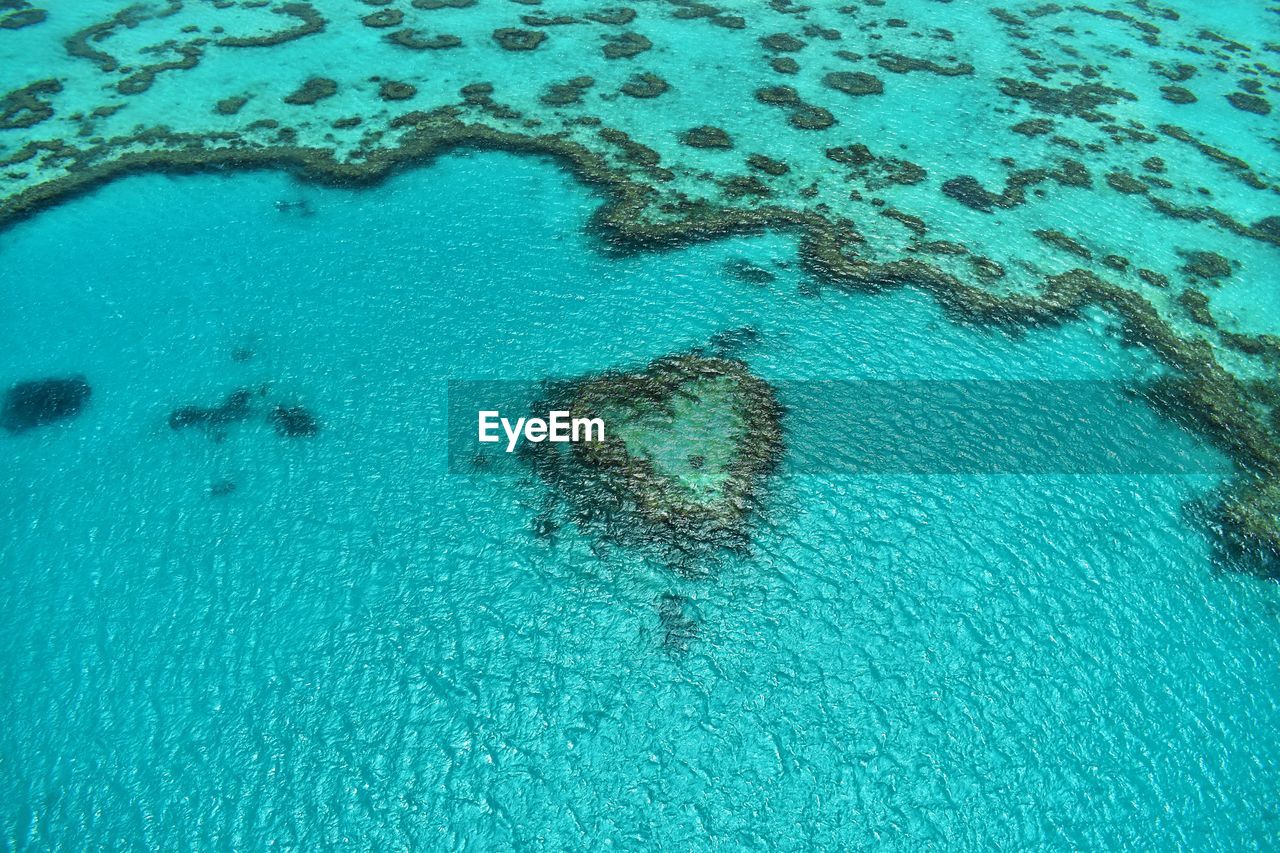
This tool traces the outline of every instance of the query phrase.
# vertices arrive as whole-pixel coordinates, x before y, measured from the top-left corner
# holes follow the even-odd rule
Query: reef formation
[[[19,382],[8,388],[0,405],[0,427],[11,433],[21,433],[60,421],[76,417],[88,402],[91,395],[91,387],[83,375],[66,378],[52,378]]]
[[[565,500],[582,529],[615,543],[643,549],[686,573],[700,573],[717,552],[748,547],[751,515],[759,506],[766,478],[776,468],[783,450],[782,411],[769,384],[750,373],[743,361],[687,353],[662,358],[635,372],[614,371],[574,381],[549,384],[547,405],[568,410],[572,417],[601,418],[605,424],[605,441],[532,445],[528,456],[538,472]]]
[[[257,418],[270,424],[276,433],[283,438],[312,437],[320,431],[320,423],[310,411],[301,405],[279,403],[264,407],[263,402],[271,390],[267,384],[254,388],[239,388],[227,394],[221,402],[212,406],[186,405],[173,409],[168,418],[169,427],[174,431],[199,430],[216,442],[225,441],[229,427]]]

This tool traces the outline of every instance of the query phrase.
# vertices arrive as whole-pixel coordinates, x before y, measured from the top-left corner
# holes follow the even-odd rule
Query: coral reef
[[[272,409],[268,417],[270,422],[278,435],[289,438],[308,437],[317,434],[320,428],[319,422],[306,408],[297,405],[289,406],[280,405]]]
[[[684,145],[695,148],[714,149],[729,149],[733,147],[731,138],[723,129],[708,125],[688,129],[681,136],[680,140]]]
[[[35,82],[6,94],[0,98],[0,129],[11,129],[28,128],[46,120],[54,114],[54,110],[47,101],[41,99],[41,95],[57,94],[62,91],[63,85],[56,79],[48,79]]]
[[[1187,261],[1182,269],[1190,277],[1210,282],[1215,282],[1232,275],[1232,266],[1230,261],[1220,254],[1209,251],[1190,251],[1182,253]]]
[[[216,435],[229,425],[247,420],[253,413],[252,403],[257,393],[252,389],[237,389],[229,394],[220,404],[210,407],[191,405],[183,406],[173,410],[168,417],[168,423],[171,429],[176,430],[191,428],[198,428]]]
[[[74,376],[67,378],[52,378],[19,382],[7,389],[0,407],[0,427],[11,433],[22,433],[32,429],[75,417],[81,412],[91,396],[91,388],[84,376]]]
[[[333,96],[338,91],[338,84],[330,78],[318,77],[311,77],[299,88],[284,98],[284,102],[291,105],[313,105],[319,101]]]
[[[46,20],[48,14],[45,10],[37,8],[20,8],[0,18],[0,29],[9,30],[18,30],[41,23]]]
[[[387,41],[412,50],[441,50],[461,47],[463,43],[460,37],[450,34],[441,34],[433,36],[422,36],[417,29],[407,28],[390,33],[386,37]]]
[[[416,86],[403,82],[388,80],[381,82],[379,89],[379,95],[382,100],[387,101],[395,101],[406,100],[413,97],[417,92]]]
[[[217,44],[222,47],[254,48],[275,46],[321,32],[325,29],[327,21],[313,6],[304,2],[291,2],[272,9],[275,13],[294,17],[300,21],[299,25],[265,35],[245,37],[228,37],[220,39]],[[125,12],[139,7],[129,7]]]
[[[1269,115],[1271,111],[1271,105],[1266,99],[1258,95],[1244,92],[1232,92],[1226,96],[1229,103],[1238,110],[1262,116]]]
[[[884,90],[884,84],[878,77],[862,72],[831,72],[823,76],[823,83],[828,87],[844,93],[857,96],[875,94],[882,94]]]
[[[240,95],[238,96],[232,96],[218,101],[215,105],[215,112],[220,115],[228,116],[237,114],[249,100],[249,96]]]
[[[623,85],[620,90],[624,94],[635,98],[644,99],[655,98],[667,92],[670,88],[669,83],[661,77],[651,72],[631,76]]]
[[[594,78],[581,76],[562,83],[552,84],[539,98],[540,102],[549,106],[565,106],[580,103],[584,92],[595,84]]]
[[[580,527],[609,541],[644,549],[681,571],[696,574],[722,549],[744,549],[749,543],[749,518],[758,505],[764,478],[777,466],[783,447],[780,407],[770,386],[750,373],[741,361],[689,354],[662,358],[636,372],[616,372],[548,386],[550,405],[569,410],[573,417],[601,417],[605,424],[605,441],[575,443],[566,448],[551,444],[531,445],[530,459],[543,478],[568,502]]]
[[[602,49],[603,54],[606,59],[612,59],[631,58],[652,48],[652,42],[645,36],[632,32],[624,32],[617,35],[608,37]]]
[[[546,33],[535,30],[524,30],[516,28],[501,28],[494,31],[492,35],[494,40],[505,50],[512,51],[532,51],[539,47],[547,38]]]

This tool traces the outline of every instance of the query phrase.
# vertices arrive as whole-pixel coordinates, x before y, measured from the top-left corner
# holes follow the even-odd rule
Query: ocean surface
[[[507,153],[455,154],[366,190],[320,189],[275,172],[124,177],[1,233],[0,382],[83,373],[93,396],[78,419],[0,439],[0,846],[8,849],[857,848],[1269,848],[1280,836],[1280,585],[1218,568],[1212,539],[1194,523],[1195,508],[1218,483],[1216,454],[1165,419],[1147,418],[1142,441],[1204,461],[1200,475],[1041,474],[1018,476],[856,474],[810,454],[826,437],[804,433],[823,401],[811,380],[1129,380],[1154,374],[1153,356],[1121,345],[1104,314],[1018,335],[954,324],[923,293],[847,294],[810,280],[798,269],[794,237],[772,234],[619,257],[586,226],[601,199],[552,162]],[[532,476],[467,476],[448,467],[445,389],[450,379],[541,379],[643,364],[747,327],[736,355],[781,390],[788,426],[786,455],[756,522],[753,550],[692,578],[564,526],[549,538],[534,529],[547,487]],[[276,404],[305,406],[321,424],[316,436],[284,439],[258,414],[217,433],[169,427],[173,409],[215,405],[239,388],[254,389],[254,413]],[[661,607],[667,593],[683,596],[697,629],[685,652],[664,648]],[[725,263],[746,260],[776,273],[765,286],[725,275]]]
[[[458,148],[433,159],[416,155],[425,140],[518,139],[648,191],[630,227],[717,211],[791,210],[855,232],[844,260],[866,266],[921,261],[980,293],[1034,295],[1059,276],[1090,276],[1157,316],[1170,341],[1221,369],[1219,390],[1253,389],[1235,417],[1280,449],[1280,132],[1280,9],[1273,0],[1039,2],[635,0],[609,10],[595,0],[0,0],[0,394],[31,380],[82,376],[93,391],[79,415],[0,439],[0,850],[95,850],[1280,849],[1280,582],[1239,570],[1213,518],[1238,464],[1131,393],[1169,370],[1113,314],[1094,307],[1058,327],[1000,329],[948,314],[920,287],[857,293],[805,271],[795,233],[769,232],[641,252],[592,225],[605,191],[578,181],[562,159]],[[487,469],[450,442],[474,434],[450,389],[526,389],[695,351],[741,359],[784,405],[782,464],[766,479],[745,549],[681,568],[577,526],[525,459]],[[240,154],[370,170],[359,190],[238,166]]]

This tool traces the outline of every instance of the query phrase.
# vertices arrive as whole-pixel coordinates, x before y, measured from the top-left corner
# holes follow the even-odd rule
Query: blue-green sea
[[[1195,513],[1217,475],[1042,474],[1021,476],[855,474],[807,456],[823,437],[804,433],[821,395],[787,394],[793,380],[1137,379],[1156,369],[1148,351],[1123,347],[1103,314],[1017,335],[956,324],[918,290],[852,295],[806,278],[789,234],[734,238],[665,251],[617,254],[587,224],[601,199],[551,161],[500,153],[455,154],[366,190],[322,189],[274,172],[128,176],[42,213],[1,233],[0,382],[83,373],[94,391],[79,418],[0,439],[0,849],[955,849],[1270,849],[1280,836],[1280,587],[1223,569]],[[539,379],[638,366],[746,326],[756,330],[736,353],[791,406],[785,456],[755,523],[753,548],[694,578],[565,526],[550,538],[534,529],[547,489],[536,477],[471,476],[449,469],[444,435],[450,379]],[[217,434],[169,428],[172,409],[217,403],[238,387],[309,410],[321,426],[312,438],[284,439],[257,417]],[[698,630],[683,653],[664,648],[660,602],[680,594]],[[1216,454],[1169,421],[1152,417],[1142,441],[1218,464]],[[725,274],[725,262],[744,259],[775,272],[772,284],[750,284]]]

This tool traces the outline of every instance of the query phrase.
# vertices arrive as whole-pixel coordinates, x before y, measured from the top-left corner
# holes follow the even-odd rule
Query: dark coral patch
[[[386,35],[386,40],[394,44],[413,50],[440,50],[461,47],[463,43],[461,38],[455,35],[443,34],[432,36],[423,36],[417,30],[410,28],[405,28]]]
[[[1271,111],[1271,105],[1266,99],[1258,95],[1244,92],[1233,92],[1225,96],[1230,104],[1237,109],[1243,111],[1258,115],[1268,115]]]
[[[688,651],[690,643],[698,638],[700,622],[691,615],[688,601],[685,597],[671,593],[663,593],[658,605],[659,619],[663,634],[662,647],[669,654],[683,654]]]
[[[756,170],[772,176],[780,176],[789,172],[791,167],[785,162],[775,159],[762,154],[755,153],[748,156],[747,163],[749,167]]]
[[[594,78],[583,76],[561,83],[551,84],[539,98],[542,103],[549,106],[565,106],[580,103],[584,92],[594,84]]]
[[[806,46],[805,42],[787,33],[778,33],[760,38],[761,44],[768,50],[778,52],[798,52]]]
[[[527,26],[543,27],[552,26],[561,26],[581,23],[581,20],[575,17],[567,15],[557,15],[531,14],[521,16],[521,21]]]
[[[772,283],[776,280],[776,275],[768,269],[759,266],[743,258],[733,258],[728,260],[723,264],[722,269],[728,276],[745,283],[757,285],[766,285]]]
[[[300,88],[284,98],[285,103],[293,105],[312,105],[319,101],[330,97],[337,93],[338,86],[335,80],[322,77],[311,77]]]
[[[239,96],[233,96],[219,100],[215,105],[215,112],[220,115],[228,116],[237,114],[249,100],[248,96],[241,95]]]
[[[852,95],[858,96],[884,93],[884,87],[883,82],[875,76],[862,72],[830,72],[823,77],[823,83],[828,87]]]
[[[237,487],[234,481],[224,479],[210,484],[209,489],[209,496],[216,498],[225,497],[235,492]]]
[[[388,28],[400,25],[403,21],[404,16],[402,11],[395,9],[384,9],[366,16],[361,19],[364,25],[371,28]]]
[[[180,407],[171,412],[168,419],[169,427],[174,430],[197,428],[215,433],[227,426],[247,420],[253,413],[253,400],[256,393],[250,389],[238,389],[229,394],[220,404],[210,407],[191,405]]]
[[[681,135],[680,140],[683,144],[690,147],[708,149],[729,149],[733,147],[732,139],[727,132],[720,128],[708,125],[688,129]]]
[[[610,7],[586,13],[584,17],[588,20],[607,25],[625,25],[631,23],[636,17],[636,10],[626,7]]]
[[[1000,78],[999,87],[1002,94],[1012,99],[1025,101],[1041,112],[1062,115],[1073,115],[1092,122],[1100,122],[1111,117],[1099,111],[1100,107],[1117,103],[1122,100],[1137,101],[1137,96],[1124,90],[1097,84],[1080,84],[1059,88],[1048,87],[1032,81],[1021,81],[1008,78]]]
[[[651,72],[647,72],[637,75],[633,75],[619,90],[624,94],[634,98],[647,99],[660,96],[670,89],[669,83],[661,77]]]
[[[493,38],[503,50],[514,51],[533,51],[547,39],[546,33],[535,30],[524,30],[516,28],[501,28],[493,31]]]
[[[39,96],[56,94],[62,91],[62,85],[57,79],[44,79],[12,91],[0,98],[0,129],[10,129],[29,128],[51,117],[54,112],[53,108]]]
[[[317,434],[320,428],[318,420],[303,406],[276,406],[269,415],[269,419],[278,435],[289,438],[308,437]]]
[[[874,54],[877,64],[882,68],[893,73],[901,74],[916,71],[923,71],[946,77],[966,76],[974,74],[974,66],[968,63],[958,63],[951,65],[943,65],[931,60],[907,56],[895,53]]]
[[[1187,104],[1196,102],[1197,98],[1191,91],[1183,87],[1175,85],[1167,85],[1160,87],[1160,91],[1163,98],[1168,101],[1177,104]]]
[[[779,85],[777,86],[763,87],[756,90],[754,96],[757,101],[763,104],[779,106],[795,106],[802,103],[796,89],[790,86]]]
[[[1229,259],[1217,253],[1209,251],[1188,251],[1182,253],[1186,261],[1182,269],[1188,276],[1198,279],[1215,283],[1224,278],[1230,277],[1232,273],[1232,265]]]
[[[788,117],[788,121],[794,128],[805,130],[823,130],[833,126],[836,122],[833,114],[825,108],[806,104],[792,112]]]
[[[292,16],[300,21],[297,26],[259,36],[239,37],[228,37],[218,40],[217,45],[225,47],[263,47],[274,46],[324,31],[327,21],[313,6],[305,2],[290,2],[277,7],[272,10],[276,14]],[[137,7],[127,7],[126,12]]]
[[[1005,206],[1003,196],[989,191],[974,176],[962,175],[943,182],[941,188],[943,193],[949,197],[972,209],[984,212],[991,212],[995,206]]]
[[[632,32],[625,32],[615,36],[609,37],[602,49],[603,55],[608,59],[631,58],[652,48],[652,42],[645,36]]]
[[[15,434],[77,416],[91,397],[91,388],[83,375],[66,378],[54,378],[20,382],[7,389],[0,411],[0,427]]]
[[[1055,126],[1052,120],[1044,118],[1032,119],[1017,123],[1010,128],[1014,132],[1025,136],[1032,137],[1047,134],[1053,131]]]
[[[660,359],[639,372],[614,372],[549,387],[554,407],[569,410],[574,417],[601,417],[607,426],[602,440],[574,443],[568,451],[549,443],[530,445],[530,462],[568,504],[580,528],[614,543],[643,549],[686,573],[700,573],[703,562],[725,549],[744,549],[750,544],[750,518],[759,503],[766,477],[776,468],[783,449],[782,410],[770,385],[752,375],[742,361],[691,354]]]
[[[19,10],[0,19],[0,29],[15,30],[38,24],[47,19],[47,13],[44,9],[28,8]]]
[[[411,99],[417,92],[417,88],[411,84],[397,81],[384,81],[380,84],[379,93],[380,98],[385,101],[397,101]]]

